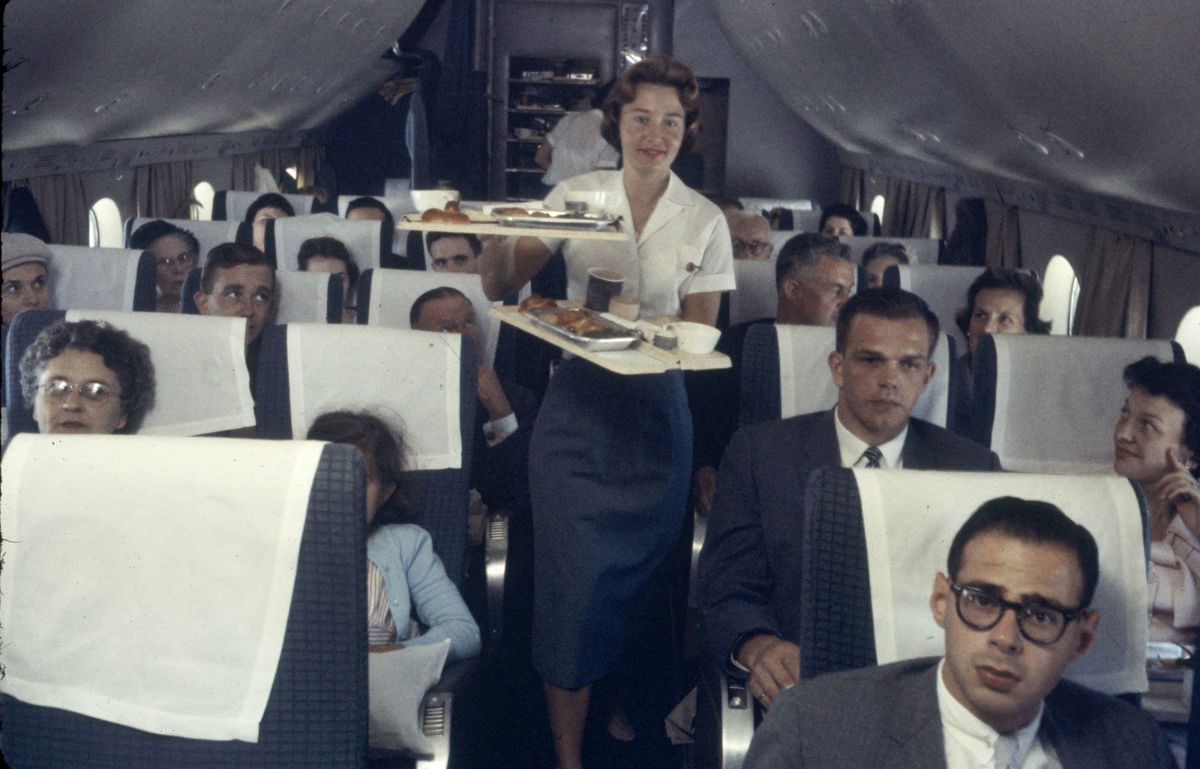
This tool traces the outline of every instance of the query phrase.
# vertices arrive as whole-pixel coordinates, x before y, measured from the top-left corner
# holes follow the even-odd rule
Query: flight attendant
[[[581,769],[582,737],[593,684],[615,670],[627,634],[625,612],[680,535],[689,487],[692,437],[682,377],[677,370],[659,375],[620,376],[578,358],[567,360],[552,378],[531,439],[530,468],[535,540],[533,663],[544,682],[559,769]],[[493,300],[516,294],[561,245],[566,264],[570,299],[585,298],[589,267],[602,267],[622,274],[624,296],[638,302],[642,319],[672,316],[714,325],[722,292],[735,288],[729,227],[719,209],[680,181],[669,169],[678,154],[694,141],[699,94],[698,82],[687,66],[665,57],[651,57],[625,70],[605,102],[602,135],[622,152],[622,170],[591,172],[559,182],[544,202],[549,209],[562,209],[570,192],[602,192],[604,210],[621,216],[632,237],[626,241],[521,238],[487,243],[480,265],[485,291]],[[628,724],[609,721],[609,734],[629,739]]]

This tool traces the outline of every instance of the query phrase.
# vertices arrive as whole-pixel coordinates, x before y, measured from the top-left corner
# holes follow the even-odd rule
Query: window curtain
[[[858,210],[863,210],[865,206],[865,171],[861,169],[843,166],[841,174],[841,183],[839,201]]]
[[[26,183],[40,211],[52,242],[59,244],[89,246],[91,200],[86,181],[82,174],[62,174],[52,176],[29,178]]]
[[[316,185],[317,174],[324,162],[326,150],[324,146],[309,146],[298,149],[297,166],[297,188],[304,189]]]
[[[135,169],[135,198],[139,216],[184,219],[190,218],[190,205],[194,202],[192,196],[193,180],[192,161],[179,161],[177,162],[140,166]]]
[[[267,150],[232,157],[232,170],[230,190],[253,191],[257,189],[257,179],[255,173],[255,167],[260,165],[269,171],[273,180],[277,183],[281,173],[288,167],[297,163],[297,151],[293,149],[286,150]]]
[[[987,199],[985,206],[987,232],[985,248],[985,263],[987,267],[1012,269],[1022,267],[1020,244],[1019,215],[1017,207]]]
[[[886,202],[882,225],[882,234],[892,237],[941,238],[945,227],[945,189],[903,179],[889,178],[886,185]]]
[[[1147,332],[1153,246],[1151,241],[1135,236],[1120,234],[1101,228],[1093,228],[1089,237],[1088,258],[1081,277],[1081,291],[1075,325],[1075,333],[1082,335],[1145,339]]]

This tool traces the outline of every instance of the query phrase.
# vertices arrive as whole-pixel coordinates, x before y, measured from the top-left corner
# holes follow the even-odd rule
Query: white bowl
[[[676,333],[679,349],[687,354],[703,355],[713,352],[721,334],[720,330],[708,325],[694,322],[680,321],[669,324],[668,328]]]
[[[456,190],[449,190],[435,189],[433,190],[411,190],[411,196],[414,206],[418,212],[423,212],[431,208],[444,209],[447,202],[460,200],[460,192]]]
[[[565,207],[570,210],[581,210],[590,213],[603,215],[608,212],[614,201],[610,200],[610,194],[606,191],[600,190],[592,191],[583,190],[579,191],[569,191],[565,193],[564,198]]]

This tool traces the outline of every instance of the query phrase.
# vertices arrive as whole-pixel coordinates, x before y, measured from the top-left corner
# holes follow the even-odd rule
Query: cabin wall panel
[[[675,0],[674,56],[691,67],[698,76],[730,78],[730,94],[726,175],[726,191],[733,194],[768,197],[807,198],[819,205],[835,202],[838,192],[840,166],[836,148],[793,112],[743,60],[726,39],[709,0]]]
[[[1082,275],[1088,258],[1088,241],[1090,230],[1088,226],[1059,218],[1021,211],[1019,215],[1020,239],[1023,267],[1035,270],[1039,276],[1045,277],[1048,263],[1053,256],[1062,255],[1070,262],[1077,275]]]
[[[1152,338],[1168,339],[1173,337],[1183,316],[1189,308],[1200,305],[1200,293],[1197,289],[1200,284],[1200,254],[1156,245],[1154,252],[1151,280],[1150,315],[1147,334]],[[1200,360],[1190,362],[1200,364]]]

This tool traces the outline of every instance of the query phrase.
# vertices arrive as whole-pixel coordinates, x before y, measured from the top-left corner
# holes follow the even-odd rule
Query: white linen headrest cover
[[[162,313],[89,311],[68,311],[67,321],[92,320],[108,322],[149,346],[155,371],[155,405],[147,414],[138,433],[146,435],[200,435],[256,425],[245,355],[245,319],[210,316]]]
[[[461,336],[365,326],[318,324],[290,324],[287,328],[287,345],[292,434],[297,437],[305,435],[315,419],[325,412],[344,409],[378,411],[399,416],[404,440],[408,449],[407,467],[414,470],[430,470],[462,467],[462,443],[459,424]]]
[[[31,704],[60,708],[149,732],[201,739],[255,741],[277,669],[290,606],[309,494],[323,444],[316,442],[114,436],[47,436],[25,433],[16,437],[3,458],[4,491],[1,502],[6,558],[0,582],[5,692]]]
[[[329,273],[286,270],[276,270],[275,274],[279,299],[275,322],[279,324],[307,322],[312,323],[327,323],[329,306],[328,295]]]
[[[734,270],[737,289],[730,295],[730,324],[735,325],[741,323],[764,318],[774,318],[777,313],[777,292],[775,280],[775,261],[734,260]]]
[[[962,524],[985,501],[1005,495],[1051,502],[1094,535],[1100,552],[1100,579],[1092,606],[1100,610],[1100,624],[1093,647],[1066,670],[1067,678],[1110,694],[1147,691],[1145,651],[1148,634],[1147,589],[1141,515],[1135,491],[1124,478],[1093,476],[1055,476],[957,472],[854,470],[861,500],[866,538],[878,663],[942,654],[944,634],[933,619],[928,605],[935,573],[944,572],[951,541]]]
[[[53,258],[49,265],[49,278],[51,294],[50,307],[57,309],[92,309],[122,311],[133,311],[138,263],[142,254],[140,250],[111,248],[91,248],[79,246],[48,245]]]
[[[306,240],[319,237],[334,237],[345,245],[360,271],[380,267],[380,233],[383,222],[368,220],[344,220],[328,212],[309,215],[274,219],[269,223],[273,228],[276,265],[278,269],[299,270],[298,256],[300,248]]]

